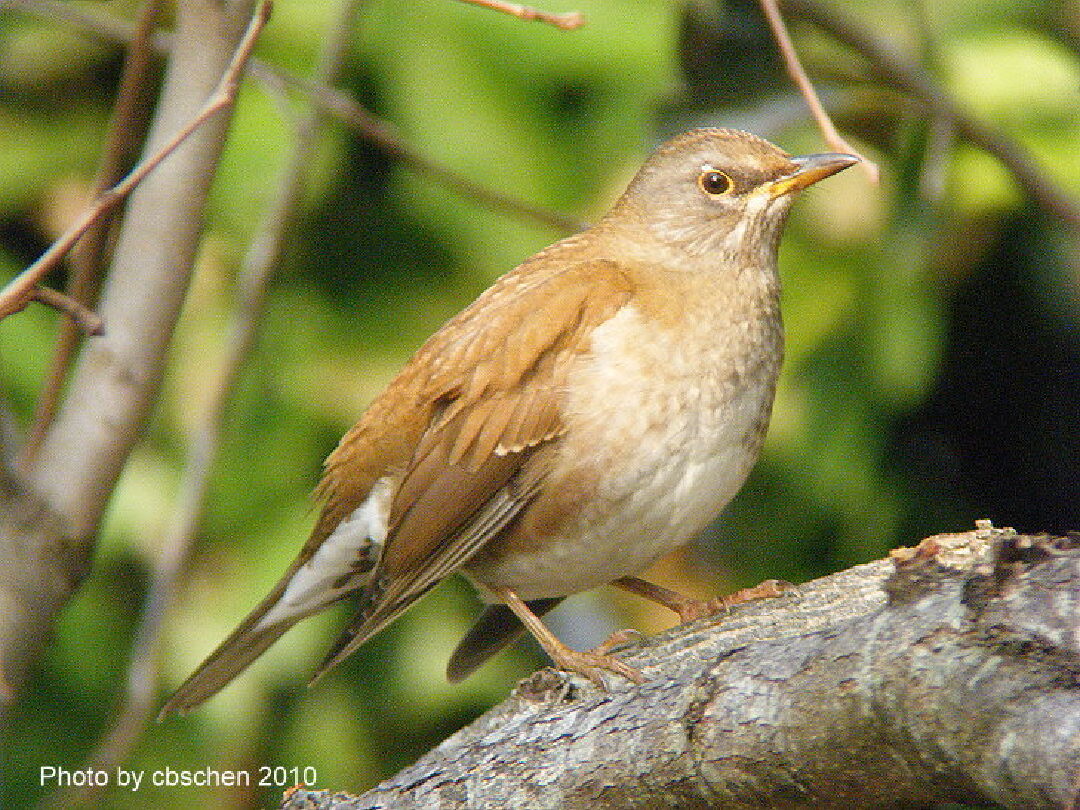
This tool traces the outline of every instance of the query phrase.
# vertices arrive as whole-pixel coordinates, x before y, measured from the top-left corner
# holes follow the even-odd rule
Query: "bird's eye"
[[[733,180],[725,173],[717,170],[709,169],[701,172],[698,178],[698,185],[704,193],[714,196],[719,196],[727,193],[733,188]]]

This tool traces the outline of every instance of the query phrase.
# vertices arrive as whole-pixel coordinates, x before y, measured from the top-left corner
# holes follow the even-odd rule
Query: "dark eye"
[[[728,175],[721,171],[709,169],[702,172],[698,178],[698,185],[705,193],[715,196],[723,195],[731,190],[733,185],[733,181]]]

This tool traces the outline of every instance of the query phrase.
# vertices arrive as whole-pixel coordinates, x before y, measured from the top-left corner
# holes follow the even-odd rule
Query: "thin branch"
[[[888,45],[812,0],[780,0],[785,9],[805,18],[863,55],[870,63],[881,80],[908,93],[956,125],[958,134],[998,158],[1027,193],[1041,206],[1073,227],[1080,227],[1080,203],[1044,173],[1027,150],[1011,138],[974,119],[959,107],[925,72],[903,60]],[[132,37],[131,25],[113,18],[86,13],[57,0],[0,0],[0,9],[12,8],[72,24],[84,31],[112,40],[126,41]],[[477,201],[501,212],[542,222],[558,229],[578,229],[580,225],[569,218],[533,208],[466,181],[453,186],[454,173],[444,170],[430,176],[449,183],[461,193],[472,196],[477,188],[483,192]],[[323,87],[312,88],[299,79],[253,59],[248,70],[263,80],[296,86],[329,114],[343,118],[348,116],[331,98],[336,91]],[[167,52],[171,41],[170,34],[159,32],[154,39],[155,48]],[[414,163],[399,155],[415,170],[424,172],[426,159],[419,155]],[[375,145],[397,154],[375,136],[370,138]],[[319,93],[329,92],[329,96],[316,97],[311,93],[317,89]],[[359,122],[351,122],[357,131],[364,132]]]
[[[135,187],[127,201],[128,219],[120,230],[98,310],[108,325],[107,334],[84,345],[57,417],[44,440],[36,462],[9,497],[0,498],[0,603],[0,657],[5,677],[16,690],[21,689],[51,636],[56,618],[89,572],[100,522],[131,450],[143,435],[165,371],[169,345],[190,280],[205,219],[206,198],[226,140],[232,106],[211,116]],[[148,159],[189,125],[215,94],[236,95],[228,86],[237,82],[255,31],[261,28],[268,10],[256,0],[232,0],[228,3],[182,0],[177,5],[175,40],[142,159]]]
[[[538,21],[548,23],[563,30],[573,30],[585,24],[586,20],[583,14],[579,12],[556,13],[546,12],[527,6],[520,5],[499,0],[459,0],[461,1],[508,14],[522,20],[531,21]]]
[[[98,315],[82,303],[71,296],[62,292],[45,287],[36,287],[31,291],[30,299],[53,308],[67,315],[73,327],[91,335],[100,335],[104,333],[104,323]]]
[[[1036,203],[1066,223],[1075,230],[1080,229],[1080,200],[1070,194],[1045,173],[1028,150],[1012,138],[972,116],[924,70],[900,54],[888,43],[846,17],[812,0],[783,0],[786,9],[799,15],[862,55],[877,78],[922,102],[932,114],[951,122],[962,137],[996,157],[1013,175],[1017,182]]]
[[[172,602],[197,529],[201,524],[212,471],[218,453],[226,409],[240,373],[255,344],[265,307],[267,285],[279,263],[285,235],[295,218],[316,141],[318,116],[313,111],[297,122],[292,146],[276,197],[264,216],[261,228],[250,246],[238,283],[240,298],[232,318],[224,363],[213,386],[213,392],[199,428],[189,444],[176,510],[158,556],[131,655],[126,693],[112,729],[101,740],[87,765],[96,770],[111,770],[125,761],[146,728],[156,695],[163,620]],[[335,21],[330,28],[314,75],[319,82],[331,82],[340,73],[352,32],[351,24],[362,0],[343,0]],[[57,796],[56,806],[67,807],[87,802],[95,792],[90,786],[85,790]]]
[[[249,61],[248,73],[276,90],[292,89],[325,114],[340,121],[377,148],[414,171],[442,183],[458,193],[494,211],[523,220],[539,223],[558,232],[572,232],[582,229],[582,223],[570,217],[520,201],[477,183],[418,153],[404,142],[389,123],[375,116],[360,105],[345,91],[303,78],[269,65],[255,57]],[[25,12],[68,23],[81,30],[112,41],[128,41],[133,35],[131,25],[114,18],[89,13],[55,0],[0,0],[0,8],[9,5]],[[165,52],[171,47],[171,34],[159,32],[154,38],[154,47]]]
[[[245,33],[239,47],[216,89],[196,116],[151,157],[141,163],[120,182],[102,195],[98,199],[61,238],[54,242],[46,252],[7,285],[0,293],[0,320],[20,310],[44,275],[51,270],[93,224],[122,202],[135,187],[193,133],[218,112],[230,107],[237,91],[240,79],[258,35],[268,19],[272,6],[271,0],[262,0]]]
[[[862,167],[871,181],[876,184],[880,178],[880,170],[876,163],[869,160],[850,145],[838,132],[824,108],[812,84],[804,71],[777,5],[777,0],[760,0],[761,6],[767,19],[788,72],[804,98],[828,146],[835,151],[852,154],[860,158]]]
[[[92,197],[96,198],[121,179],[124,165],[143,133],[138,133],[139,103],[148,82],[152,57],[154,53],[153,35],[161,4],[160,0],[147,0],[142,9],[132,38],[127,46],[125,62],[102,159],[94,183]],[[81,336],[75,320],[64,320],[60,326],[50,366],[40,394],[20,464],[24,472],[33,462],[44,436],[55,416],[61,392]],[[107,257],[109,235],[116,218],[105,213],[72,250],[67,293],[74,301],[91,307],[96,296],[97,282]]]
[[[25,297],[19,300],[12,313],[20,312],[32,303],[40,303],[56,310],[67,316],[70,322],[80,329],[91,335],[99,335],[104,333],[104,323],[98,315],[87,307],[65,293],[45,287],[34,286]]]
[[[390,123],[375,116],[358,103],[345,91],[272,68],[254,59],[249,69],[252,76],[279,90],[292,88],[303,95],[309,102],[323,113],[340,121],[389,156],[398,160],[415,171],[439,181],[461,194],[495,211],[534,221],[560,231],[577,231],[583,224],[572,218],[509,197],[477,183],[418,153],[403,141]]]

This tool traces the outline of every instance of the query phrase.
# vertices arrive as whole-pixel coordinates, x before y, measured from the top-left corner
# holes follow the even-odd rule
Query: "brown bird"
[[[328,457],[319,491],[325,505],[308,541],[273,590],[180,687],[161,712],[189,710],[220,690],[298,621],[356,593],[359,611],[319,669],[316,679],[387,625],[443,578],[461,569],[490,605],[451,658],[447,676],[458,681],[528,627],[556,665],[599,682],[601,668],[641,681],[641,674],[607,652],[609,645],[581,653],[563,645],[537,618],[568,595],[613,582],[683,611],[685,604],[633,576],[699,533],[737,493],[760,453],[783,354],[776,249],[794,193],[857,162],[856,156],[831,153],[794,157],[750,133],[701,128],[672,139],[650,156],[611,211],[591,228],[552,245],[503,276],[423,345]]]

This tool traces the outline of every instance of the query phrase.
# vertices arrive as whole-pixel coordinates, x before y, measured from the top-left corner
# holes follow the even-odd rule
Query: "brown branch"
[[[101,318],[90,309],[66,294],[46,287],[35,287],[30,290],[29,294],[19,301],[12,314],[20,312],[32,303],[37,302],[55,309],[68,317],[65,323],[69,323],[91,335],[99,335],[104,333],[104,324]]]
[[[148,0],[143,6],[132,37],[127,46],[124,66],[102,158],[93,186],[92,197],[96,198],[121,179],[124,165],[142,137],[138,122],[140,101],[148,83],[151,63],[154,54],[153,33],[161,4],[160,0]],[[42,387],[19,467],[25,472],[32,462],[55,415],[61,391],[81,336],[74,320],[66,320],[61,323],[49,369]],[[111,212],[102,215],[72,250],[67,293],[75,302],[91,307],[96,296],[97,281],[107,258],[108,238],[115,220]]]
[[[612,679],[609,692],[600,692],[581,677],[545,670],[522,682],[511,698],[363,797],[306,788],[289,792],[283,809],[531,807],[535,810],[670,807],[922,807],[948,803],[1019,807],[1077,807],[1080,800],[1080,599],[1080,538],[1026,537],[984,525],[978,531],[929,538],[916,548],[803,585],[796,594],[742,605],[725,614],[676,628],[618,653],[650,678],[642,687]]]
[[[535,222],[563,233],[580,230],[583,224],[573,218],[526,203],[474,182],[414,150],[404,142],[389,123],[375,116],[360,105],[345,91],[303,78],[269,65],[255,57],[249,61],[248,73],[279,92],[291,88],[325,114],[340,121],[389,156],[400,161],[408,168],[445,185],[454,191],[494,211],[523,220]],[[5,2],[27,13],[32,13],[68,23],[86,32],[114,41],[128,41],[132,35],[131,26],[113,18],[89,13],[55,0],[0,0],[0,8]],[[159,32],[154,39],[155,48],[166,52],[171,46],[171,35]]]
[[[71,324],[86,333],[92,335],[100,335],[104,333],[104,324],[102,320],[97,314],[70,295],[45,287],[35,287],[30,294],[30,299],[53,308],[67,315]]]
[[[289,156],[275,197],[247,254],[238,283],[240,299],[231,320],[224,363],[213,385],[208,407],[188,447],[176,508],[158,555],[131,654],[125,695],[112,728],[101,740],[85,767],[109,772],[125,761],[147,726],[156,695],[162,622],[170,607],[196,531],[202,521],[211,475],[220,444],[225,412],[240,373],[255,344],[265,305],[267,286],[279,263],[286,232],[294,221],[315,146],[318,118],[313,112],[297,122]],[[314,75],[318,81],[331,82],[340,72],[352,33],[351,23],[362,0],[342,0],[335,22],[331,24]],[[58,808],[85,804],[99,792],[91,787],[56,795],[54,805]]]
[[[209,119],[224,109],[231,107],[245,66],[258,35],[268,19],[272,6],[271,0],[263,0],[252,20],[233,59],[214,92],[200,111],[154,154],[139,164],[119,183],[101,195],[59,239],[40,257],[8,284],[0,293],[0,320],[20,310],[39,282],[73,246],[99,219],[121,203],[139,183]]]
[[[855,149],[840,135],[822,104],[800,61],[777,5],[777,0],[759,0],[788,72],[807,104],[814,119],[818,126],[827,145],[835,151],[852,154],[860,158],[862,168],[873,183],[878,183],[880,179],[879,167]]]
[[[530,7],[507,2],[503,0],[459,0],[465,2],[504,13],[525,21],[538,21],[548,23],[563,30],[573,30],[585,24],[586,20],[583,14],[579,12],[556,13],[546,12]]]
[[[18,690],[51,634],[55,618],[89,570],[97,527],[124,465],[144,429],[160,385],[170,341],[190,279],[205,214],[206,197],[227,136],[230,107],[227,103],[156,167],[137,185],[128,200],[128,219],[120,229],[98,310],[108,326],[107,334],[84,345],[60,411],[45,438],[34,466],[0,502],[0,605],[0,666],[9,685]],[[183,0],[177,4],[177,30],[144,154],[149,162],[203,111],[209,97],[233,95],[255,32],[264,24],[267,8],[249,0],[221,4],[204,0]]]
[[[1029,151],[1012,138],[970,115],[960,104],[945,91],[928,72],[904,57],[882,38],[876,36],[847,17],[812,0],[783,0],[785,9],[809,21],[863,56],[878,79],[918,100],[934,115],[949,121],[963,138],[995,156],[1012,174],[1018,183],[1037,204],[1076,230],[1080,228],[1080,201],[1056,183],[1043,171]]]
[[[347,92],[282,71],[253,59],[250,71],[252,76],[279,90],[291,88],[300,93],[311,104],[323,113],[337,119],[392,158],[396,159],[414,171],[441,182],[458,193],[498,212],[533,221],[563,232],[581,230],[582,223],[572,218],[509,197],[475,182],[412,149],[398,134],[390,123],[372,114],[352,98]]]

